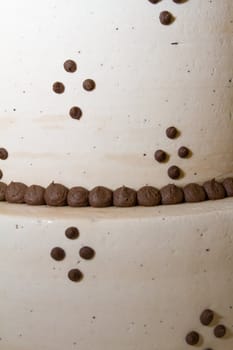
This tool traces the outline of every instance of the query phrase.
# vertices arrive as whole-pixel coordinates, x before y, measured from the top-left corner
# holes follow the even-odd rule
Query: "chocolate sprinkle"
[[[138,205],[147,207],[152,206],[156,206],[160,204],[161,198],[160,192],[155,188],[151,186],[145,186],[143,187],[137,191],[137,199]]]
[[[75,106],[71,108],[69,112],[69,113],[71,117],[71,118],[75,119],[80,120],[82,116],[82,111],[79,107]]]
[[[70,189],[68,193],[67,200],[68,205],[72,207],[85,207],[89,205],[89,201],[88,199],[89,195],[89,191],[82,187],[74,187]]]
[[[178,131],[175,127],[174,127],[173,126],[166,129],[166,134],[168,138],[173,139],[177,137]]]
[[[73,240],[78,238],[79,236],[79,230],[75,227],[70,227],[66,229],[65,232],[65,236],[69,239]]]
[[[167,155],[165,151],[161,150],[157,150],[154,155],[155,160],[157,160],[159,162],[163,162],[167,159]]]
[[[68,277],[71,281],[76,282],[78,282],[82,280],[83,279],[83,275],[81,271],[77,269],[73,269],[68,272]]]
[[[212,310],[208,309],[207,309],[203,311],[200,316],[200,322],[203,323],[201,324],[206,326],[210,325],[214,318],[214,312]]]
[[[224,187],[221,183],[217,182],[214,178],[213,180],[205,182],[203,185],[204,188],[206,192],[208,197],[210,200],[214,200],[223,199],[225,196],[226,195]]]
[[[150,3],[155,4],[159,2],[160,1],[162,0],[148,0]]]
[[[233,178],[227,178],[223,181],[223,185],[226,191],[228,197],[233,197]]]
[[[7,185],[5,183],[1,182],[0,183],[0,201],[5,201],[5,194],[7,187]]]
[[[0,179],[2,179],[3,175],[3,173],[0,169]]]
[[[190,152],[188,148],[183,146],[179,148],[178,153],[179,157],[184,158],[186,158],[189,154]]]
[[[92,207],[94,207],[99,208],[112,206],[113,200],[113,193],[110,189],[100,186],[98,186],[96,187],[90,191],[89,196],[89,202]]]
[[[77,70],[77,66],[75,61],[68,59],[70,60],[66,60],[64,63],[64,68],[67,72],[72,73],[73,73]]]
[[[172,179],[177,179],[179,178],[181,173],[179,168],[176,166],[171,166],[170,168],[169,166],[168,172],[168,176]]]
[[[80,256],[81,257],[86,260],[88,260],[92,259],[95,255],[95,251],[90,247],[84,246],[86,247],[82,247],[79,252]]]
[[[187,344],[191,345],[195,345],[198,344],[199,340],[199,338],[200,338],[198,333],[194,331],[193,331],[189,333],[188,333],[185,339]]]
[[[0,159],[2,160],[6,160],[8,157],[8,153],[6,149],[4,148],[0,148]]]
[[[137,192],[133,189],[124,186],[115,190],[113,196],[113,200],[114,206],[119,207],[129,207],[136,206],[137,202]]]
[[[53,259],[57,261],[62,261],[65,257],[65,252],[62,248],[58,247],[56,247],[52,249],[50,254]]]
[[[226,333],[226,327],[223,325],[219,325],[214,328],[214,333],[215,337],[220,338],[224,337]]]
[[[56,183],[52,183],[46,188],[45,192],[44,197],[46,204],[50,206],[54,206],[58,207],[67,205],[67,199],[68,189],[64,186],[61,184]]]
[[[64,93],[65,89],[65,87],[63,83],[59,82],[55,82],[53,85],[53,91],[58,94],[60,94]]]
[[[166,25],[170,25],[172,23],[173,19],[173,18],[172,14],[168,11],[165,11],[161,12],[159,17],[160,19],[161,24]]]
[[[162,204],[166,205],[177,204],[181,203],[184,201],[184,197],[183,190],[179,187],[176,186],[172,184],[169,184],[161,189],[160,192],[162,200]]]
[[[6,201],[10,203],[14,203],[21,204],[25,202],[24,200],[24,196],[27,189],[27,186],[24,184],[20,182],[11,182],[7,187],[7,188],[5,193]]]
[[[91,91],[95,89],[96,85],[94,81],[95,80],[90,79],[86,79],[83,83],[83,88],[87,91]]]
[[[193,183],[186,185],[183,190],[184,191],[185,201],[189,203],[201,202],[206,200],[206,194],[203,187],[197,184]]]
[[[28,187],[25,193],[24,198],[25,203],[29,205],[44,205],[45,203],[44,197],[45,189],[42,187],[38,185],[30,185],[32,186]]]

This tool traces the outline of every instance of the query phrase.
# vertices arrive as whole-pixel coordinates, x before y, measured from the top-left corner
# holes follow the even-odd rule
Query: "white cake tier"
[[[154,5],[147,0],[125,0],[120,2],[113,0],[43,0],[39,1],[23,0],[8,0],[1,3],[0,20],[1,64],[0,69],[1,82],[0,89],[1,98],[0,113],[0,147],[5,147],[9,153],[9,158],[0,164],[6,182],[21,181],[29,185],[33,183],[47,185],[53,180],[69,186],[80,185],[90,188],[99,185],[115,188],[122,185],[138,188],[145,184],[161,187],[169,182],[167,170],[171,165],[178,165],[184,172],[184,176],[176,183],[203,182],[212,178],[221,179],[233,174],[233,102],[232,98],[233,46],[232,36],[233,26],[232,16],[233,10],[233,0],[189,0],[182,4],[177,4],[171,0],[163,0]],[[169,10],[176,19],[170,26],[161,25],[159,18],[160,11]],[[169,162],[160,164],[154,160],[154,151],[162,148],[170,157]],[[77,64],[77,71],[72,74],[65,71],[62,64],[68,59],[73,59]],[[82,109],[83,115],[79,121],[69,117],[69,109],[76,105]],[[174,140],[166,138],[165,131],[170,126],[176,126],[181,135]],[[177,151],[180,146],[187,146],[193,153],[189,159],[178,158]],[[82,84],[87,77],[95,80],[97,86],[94,91],[88,92],[83,89]],[[60,96],[52,91],[52,84],[57,81],[64,82],[66,90]]]
[[[219,201],[169,207],[121,209],[113,208],[106,209],[38,208],[0,203],[0,242],[1,256],[0,273],[1,277],[0,296],[0,349],[9,350],[30,350],[34,349],[53,350],[75,349],[82,350],[147,350],[185,350],[191,347],[185,343],[185,335],[192,330],[197,331],[201,335],[200,349],[208,348],[229,350],[233,348],[232,330],[233,326],[233,276],[232,272],[233,260],[232,248],[233,236],[233,198]],[[208,327],[201,325],[199,318],[201,312],[208,307],[215,312],[214,324]],[[91,246],[97,254],[89,261],[79,258],[79,249],[83,246]],[[58,263],[50,257],[50,252],[53,247],[61,247],[66,251],[66,258]],[[76,283],[67,279],[67,272],[74,267],[80,269],[84,275],[83,280]],[[68,226],[76,226],[81,234],[77,240],[68,240],[64,233]],[[213,329],[218,323],[227,326],[227,336],[218,340],[213,334]]]

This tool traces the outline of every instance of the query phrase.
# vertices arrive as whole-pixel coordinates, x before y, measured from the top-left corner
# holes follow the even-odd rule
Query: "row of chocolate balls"
[[[29,205],[45,205],[58,207],[68,205],[72,207],[85,207],[89,206],[99,208],[114,206],[117,207],[132,207],[137,205],[147,207],[151,206],[177,204],[184,202],[192,203],[197,202],[201,202],[207,200],[217,200],[226,197],[233,197],[233,178],[227,178],[221,183],[214,180],[207,181],[202,186],[195,183],[188,184],[182,188],[173,184],[169,184],[160,190],[150,186],[144,186],[137,191],[131,188],[123,186],[114,191],[102,186],[98,186],[89,191],[82,187],[73,187],[70,189],[61,184],[55,183],[51,183],[46,189],[38,185],[33,185],[29,187],[22,183],[18,182],[11,182],[8,186],[4,183],[0,181],[0,201],[6,201],[9,203],[25,203]]]

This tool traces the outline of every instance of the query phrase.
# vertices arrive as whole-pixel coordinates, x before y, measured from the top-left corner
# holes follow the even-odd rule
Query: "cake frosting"
[[[1,253],[0,318],[0,350],[28,350],[34,349],[55,350],[108,350],[181,350],[196,348],[203,350],[233,350],[233,187],[232,55],[233,5],[232,0],[125,0],[121,2],[101,0],[43,0],[39,2],[9,0],[2,4],[0,15],[1,62],[0,151],[0,248]]]

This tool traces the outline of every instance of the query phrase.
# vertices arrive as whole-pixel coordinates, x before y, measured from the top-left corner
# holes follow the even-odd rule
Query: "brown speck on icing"
[[[11,203],[15,203],[20,204],[25,202],[24,200],[24,196],[27,189],[27,186],[24,184],[20,182],[11,182],[7,187],[6,189],[5,196],[7,202]]]
[[[198,333],[194,331],[191,332],[187,334],[185,339],[187,344],[192,345],[197,345],[199,341],[200,337]]]
[[[6,160],[8,157],[8,153],[6,149],[4,148],[0,148],[0,159],[2,160]]]
[[[219,325],[214,328],[214,333],[215,337],[219,338],[223,338],[225,336],[226,332],[226,327],[223,325]]]
[[[82,116],[82,111],[79,107],[75,106],[71,108],[69,112],[69,113],[71,117],[71,118],[75,119],[80,120]]]
[[[213,180],[205,182],[203,185],[204,188],[206,193],[207,193],[208,198],[211,200],[223,199],[226,195],[224,187],[221,183],[217,182],[214,178]]]
[[[73,240],[78,238],[79,236],[79,230],[75,227],[70,227],[65,230],[65,235],[68,239],[72,239]]]
[[[24,200],[26,204],[31,205],[44,205],[45,203],[44,197],[45,189],[44,187],[37,185],[31,185],[31,186],[27,188],[24,196]]]
[[[75,282],[79,282],[83,279],[83,275],[81,271],[78,269],[73,269],[68,272],[68,277],[71,281]]]
[[[65,252],[62,248],[58,247],[56,247],[52,249],[50,253],[51,257],[55,260],[57,261],[61,261],[64,260],[65,256]]]
[[[177,137],[178,135],[178,130],[174,127],[173,126],[166,129],[166,134],[168,138],[173,139]]]
[[[183,190],[184,191],[185,201],[189,203],[201,202],[206,200],[206,194],[203,187],[197,184],[193,183],[186,185]]]
[[[162,0],[148,0],[150,3],[155,4],[161,1]]]
[[[2,179],[3,175],[3,173],[0,169],[0,179]]]
[[[91,206],[99,208],[112,206],[113,200],[113,192],[109,189],[105,187],[99,186],[96,187],[90,191],[89,196],[89,202]]]
[[[91,91],[95,89],[96,85],[94,80],[90,79],[86,79],[83,83],[83,88],[87,91]]]
[[[162,204],[166,205],[177,204],[181,203],[184,201],[184,197],[183,190],[179,187],[176,186],[172,184],[169,184],[161,189],[160,192],[162,200]]]
[[[161,150],[157,150],[154,155],[155,160],[156,160],[161,163],[161,162],[165,162],[167,159],[167,155],[165,151]]]
[[[76,62],[70,59],[68,61],[67,59],[64,63],[64,68],[67,72],[72,73],[74,73],[77,69],[77,67]]]
[[[205,309],[201,314],[200,317],[200,322],[203,323],[201,324],[206,326],[210,325],[214,318],[214,313],[213,311],[209,309]],[[206,250],[209,251],[209,250],[210,249]]]
[[[133,189],[123,186],[114,191],[113,198],[113,200],[114,206],[119,207],[129,207],[136,206],[137,202],[137,192]]]
[[[170,25],[174,20],[174,18],[172,14],[168,11],[164,11],[162,12],[161,12],[159,17],[160,19],[161,24],[166,25]]]
[[[52,206],[63,206],[67,205],[67,199],[68,189],[64,186],[61,184],[55,183],[51,183],[46,189],[45,191],[44,198],[47,205]]]
[[[7,186],[5,183],[1,182],[0,183],[0,201],[5,201],[5,194]]]
[[[152,206],[156,206],[160,204],[161,200],[161,196],[159,191],[155,188],[151,186],[144,186],[137,191],[137,199],[138,205],[147,207]]]
[[[84,246],[86,247],[82,247],[79,252],[80,257],[81,257],[86,260],[88,260],[93,259],[95,255],[95,251],[90,247]]]
[[[60,94],[64,93],[65,89],[65,87],[63,83],[59,82],[55,82],[53,85],[53,91],[58,94]]]
[[[89,205],[89,191],[86,189],[82,187],[74,187],[70,189],[68,193],[67,200],[68,205],[72,207],[85,207]]]
[[[180,177],[181,173],[180,169],[178,168],[180,167],[175,166],[171,166],[170,168],[169,166],[168,172],[168,176],[172,179],[178,179]]]

